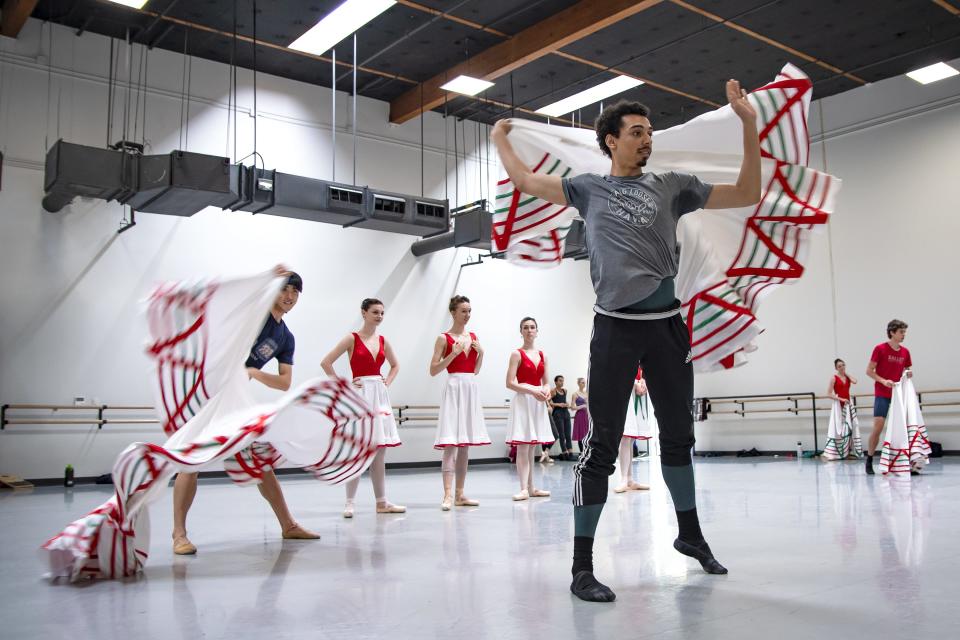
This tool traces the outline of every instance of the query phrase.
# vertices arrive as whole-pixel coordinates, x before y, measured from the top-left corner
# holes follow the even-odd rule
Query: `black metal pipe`
[[[419,257],[442,250],[448,249],[454,247],[454,231],[447,232],[435,235],[415,241],[411,246],[411,252],[414,256]]]

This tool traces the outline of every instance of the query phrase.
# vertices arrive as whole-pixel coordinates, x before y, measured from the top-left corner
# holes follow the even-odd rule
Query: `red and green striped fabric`
[[[763,330],[756,318],[760,302],[780,285],[793,283],[803,275],[813,232],[827,225],[840,180],[808,167],[809,145],[807,118],[813,83],[798,68],[787,64],[774,81],[750,93],[750,100],[758,114],[758,133],[763,161],[764,186],[760,202],[752,209],[695,214],[684,218],[678,232],[681,238],[681,257],[676,286],[691,337],[693,365],[700,371],[728,368],[745,362],[745,352],[755,349],[754,340]],[[512,261],[525,266],[554,266],[562,260],[565,236],[576,211],[520,193],[505,175],[498,184],[492,244]],[[741,150],[730,148],[729,132],[740,126],[728,106],[656,135],[653,162],[666,160],[669,169],[696,172],[724,171],[723,158]],[[519,154],[529,162],[535,173],[566,176],[607,170],[609,163],[592,144],[587,132],[516,121],[510,136]],[[696,220],[701,215],[732,221],[738,231],[735,240],[710,236]]]
[[[255,277],[195,285],[182,283],[159,288],[150,299],[147,315],[152,341],[148,353],[157,360],[159,413],[169,437],[165,444],[134,443],[121,453],[113,468],[115,496],[86,516],[74,522],[44,544],[53,577],[84,578],[119,578],[137,574],[145,563],[150,543],[147,504],[164,492],[176,472],[194,472],[222,463],[232,481],[241,485],[261,482],[264,474],[285,460],[305,468],[327,483],[339,483],[361,474],[377,451],[374,439],[373,412],[347,379],[312,379],[270,405],[258,404],[248,393],[249,382],[244,366],[252,342],[283,281],[269,272]]]

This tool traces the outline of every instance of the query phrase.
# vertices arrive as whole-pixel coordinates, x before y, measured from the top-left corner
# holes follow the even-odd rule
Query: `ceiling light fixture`
[[[493,86],[495,83],[464,75],[459,76],[439,87],[443,90],[462,94],[472,96]]]
[[[922,84],[927,84],[953,76],[960,74],[960,71],[942,62],[939,62],[934,64],[906,73],[908,77]]]
[[[289,45],[289,49],[320,55],[327,51],[395,4],[396,0],[346,0],[305,33]]]
[[[133,8],[137,9],[141,9],[149,0],[108,0],[111,2]]]
[[[556,117],[573,112],[583,107],[597,102],[643,84],[643,81],[627,76],[619,76],[539,109],[535,113]]]

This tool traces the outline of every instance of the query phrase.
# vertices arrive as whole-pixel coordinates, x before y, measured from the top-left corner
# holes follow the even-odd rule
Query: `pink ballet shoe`
[[[551,495],[550,491],[538,489],[535,489],[530,492],[530,497],[548,497]]]
[[[649,485],[634,482],[630,482],[627,486],[627,490],[638,491],[648,490],[650,489]]]
[[[460,496],[455,499],[455,506],[462,507],[475,507],[480,505],[479,501],[465,497],[466,496]]]
[[[521,490],[519,493],[512,496],[512,501],[523,501],[527,500],[530,496],[527,490]]]
[[[397,514],[406,512],[406,507],[401,505],[395,505],[391,503],[387,502],[388,503],[378,503],[375,511],[379,514]]]
[[[624,484],[618,486],[613,489],[614,492],[619,494],[628,491],[628,485]]]
[[[446,511],[451,511],[453,504],[453,499],[449,496],[445,496],[441,503],[441,510]]]
[[[342,514],[344,519],[350,519],[354,517],[354,505],[352,502],[348,502],[345,506]]]
[[[197,550],[196,546],[185,536],[179,536],[173,539],[173,552],[177,555],[192,555],[196,554]]]

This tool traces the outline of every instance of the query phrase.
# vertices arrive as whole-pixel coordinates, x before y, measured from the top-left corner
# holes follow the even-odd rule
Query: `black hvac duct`
[[[485,209],[485,202],[482,202],[482,207],[464,208],[454,218],[454,229],[448,232],[424,238],[415,242],[411,245],[411,251],[414,256],[418,257],[441,250],[456,247],[469,247],[489,251],[491,247],[491,236],[492,214]]]
[[[59,211],[77,196],[117,200],[137,211],[167,215],[190,216],[208,206],[308,220],[420,236],[442,232],[450,228],[448,202],[342,184],[241,165],[231,165],[228,158],[180,151],[164,155],[149,155],[70,144],[60,140],[47,153],[44,208],[52,212]]]
[[[58,212],[78,196],[111,200],[128,196],[130,192],[124,173],[125,166],[132,166],[135,156],[116,150],[104,149],[69,143],[59,140],[49,150],[46,158],[44,187],[46,194],[42,202],[43,208],[49,212]]]
[[[168,215],[191,216],[209,206],[224,208],[237,201],[240,196],[239,181],[239,170],[230,164],[229,158],[177,150],[165,155],[138,156],[135,169],[136,180],[134,194],[120,201],[138,211]]]

